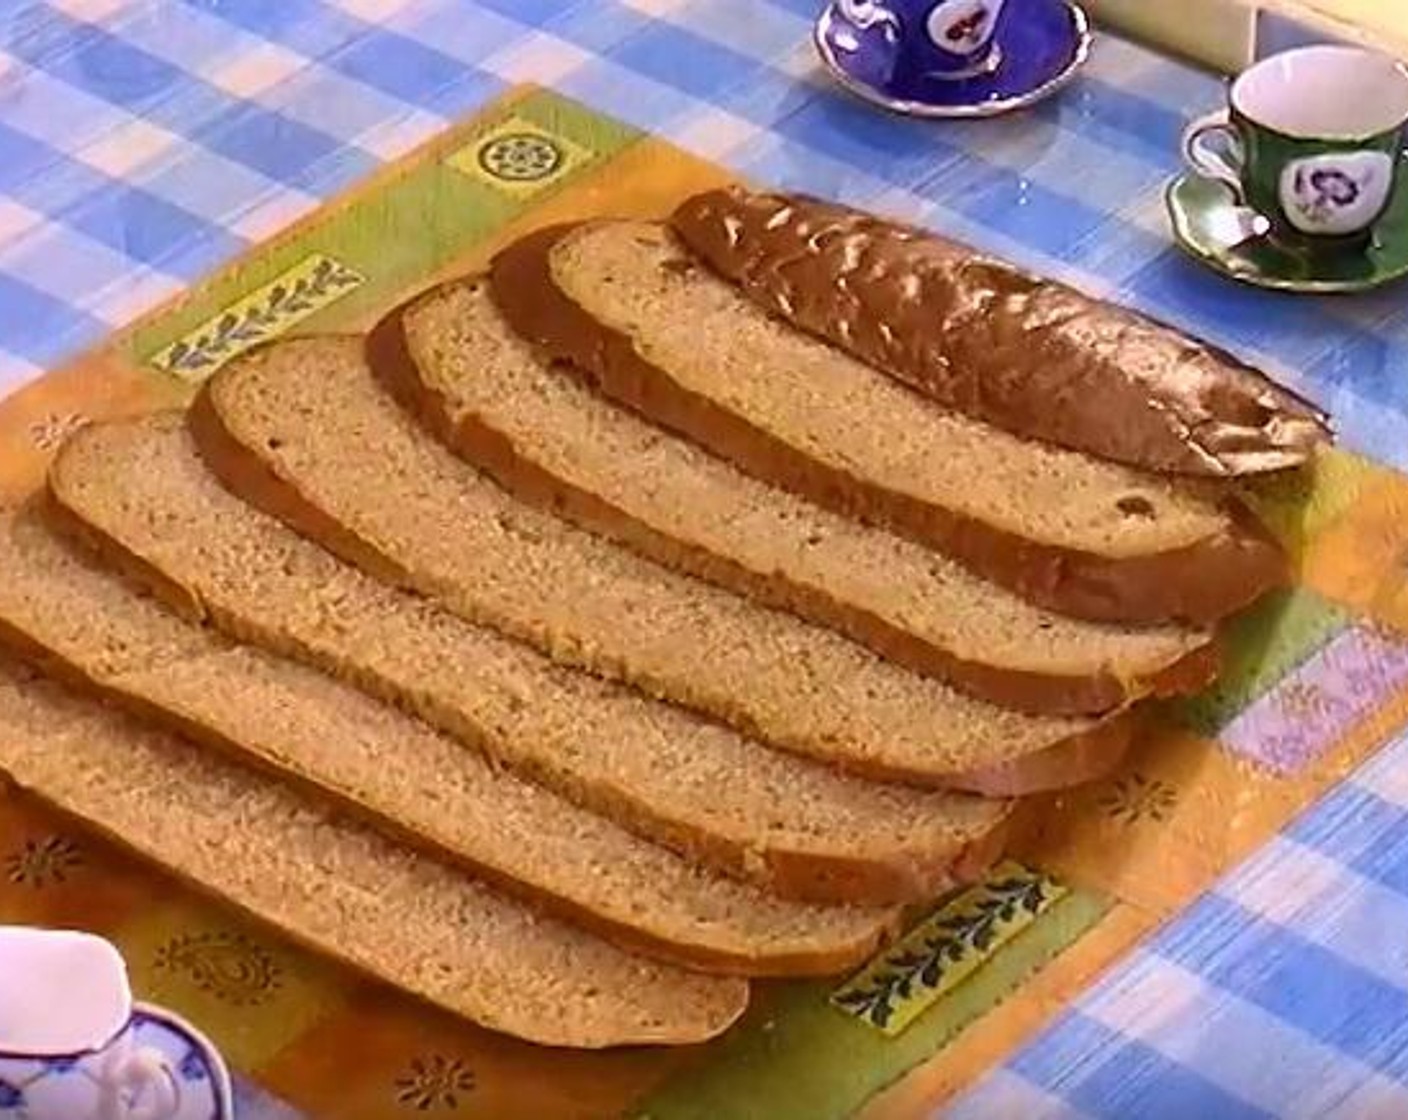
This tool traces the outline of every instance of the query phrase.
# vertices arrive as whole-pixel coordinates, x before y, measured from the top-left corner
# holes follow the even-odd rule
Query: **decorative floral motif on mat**
[[[283,985],[282,969],[268,952],[243,934],[232,932],[211,932],[175,936],[157,951],[155,965],[158,969],[185,976],[199,989],[230,1005],[251,1007],[267,1002]]]
[[[953,989],[1068,892],[1068,888],[1049,877],[1007,860],[994,869],[986,881],[955,896],[833,993],[829,1002],[889,1035],[898,1035],[944,994]]]
[[[46,453],[56,450],[70,435],[85,423],[87,419],[83,414],[76,412],[51,413],[29,425],[29,433],[35,447],[40,451]]]
[[[434,1054],[427,1057],[416,1057],[410,1063],[408,1072],[395,1080],[395,1096],[399,1105],[422,1112],[435,1111],[457,1111],[461,1097],[474,1091],[476,1080],[473,1071],[459,1059]]]
[[[332,257],[316,252],[181,337],[151,358],[151,364],[186,381],[202,381],[239,354],[278,336],[366,283],[366,276]]]
[[[1127,825],[1132,825],[1147,820],[1162,822],[1171,814],[1177,804],[1178,794],[1174,786],[1158,778],[1149,778],[1136,772],[1116,780],[1107,792],[1101,795],[1097,803],[1100,809],[1107,817]]]
[[[65,836],[51,835],[40,839],[29,839],[17,850],[8,855],[4,862],[6,876],[12,883],[40,888],[53,884],[62,884],[83,864],[83,856],[77,845]]]
[[[522,117],[512,115],[448,156],[446,164],[500,191],[521,199],[546,189],[591,158],[592,153],[566,137],[550,131]]]

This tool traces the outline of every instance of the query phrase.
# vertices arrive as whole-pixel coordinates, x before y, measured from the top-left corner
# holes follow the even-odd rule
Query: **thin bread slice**
[[[495,308],[482,277],[443,285],[383,319],[369,338],[367,352],[375,370],[439,437],[518,496],[623,542],[660,562],[839,630],[888,658],[995,704],[1036,712],[1088,711],[1123,690],[1109,680],[1113,667],[1132,667],[1181,647],[1182,634],[1173,637],[1058,616],[972,574],[956,562],[888,532],[848,519],[759,480],[590,390],[569,372],[538,361]],[[989,709],[953,698],[950,722],[934,733],[1006,734]],[[547,302],[534,304],[543,316],[558,314]]]
[[[171,413],[83,427],[59,450],[48,480],[64,526],[189,617],[206,616],[227,633],[319,667],[414,713],[514,769],[637,832],[711,866],[751,879],[786,896],[824,901],[890,903],[926,899],[994,859],[1008,807],[1004,803],[863,781],[753,743],[724,728],[584,673],[559,666],[530,649],[368,577],[226,491],[203,465],[181,414]]]
[[[34,796],[295,940],[488,1028],[541,1044],[582,1048],[699,1042],[722,1033],[742,1012],[748,999],[745,980],[700,975],[624,952],[572,926],[547,918],[463,875],[346,821],[279,784],[14,667],[0,667],[0,771]]]
[[[190,737],[330,797],[406,842],[468,867],[497,886],[598,932],[619,945],[691,967],[757,976],[835,973],[869,956],[893,927],[892,912],[787,902],[691,863],[485,760],[480,754],[325,674],[187,624],[48,532],[32,508],[0,511],[0,641],[46,669]]]
[[[1243,509],[1218,501],[1204,488],[1019,438],[944,409],[847,355],[776,320],[699,264],[664,227],[649,223],[603,222],[539,231],[502,252],[493,264],[493,293],[515,330],[586,371],[606,394],[687,435],[757,476],[947,553],[973,570],[1052,610],[1091,619],[1138,624],[1212,621],[1245,605],[1287,577],[1286,557]]]
[[[1035,276],[929,232],[839,205],[804,196],[750,192],[736,187],[711,190],[685,200],[670,218],[673,228],[696,253],[770,312],[837,345],[946,405],[1009,431],[1152,470],[1218,477],[1277,471],[1305,463],[1331,436],[1326,416],[1309,403],[1239,360],[1126,308],[1097,301],[1065,285]]]
[[[766,742],[865,774],[951,788],[990,790],[991,769],[1005,768],[1020,787],[1022,759],[1067,740],[1095,738],[1104,746],[1115,740],[1090,719],[982,711],[1003,729],[997,740],[964,733],[965,706],[944,685],[886,662],[834,633],[673,572],[513,498],[435,441],[381,389],[347,339],[304,339],[257,351],[221,371],[199,395],[191,417],[203,457],[227,486],[385,580],[410,585],[472,621],[488,623],[566,661],[622,680],[725,721]],[[1083,740],[1071,750],[1087,754]]]

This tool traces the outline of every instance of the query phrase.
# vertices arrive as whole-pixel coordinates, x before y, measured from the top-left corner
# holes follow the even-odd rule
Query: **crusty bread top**
[[[551,280],[565,295],[607,326],[627,333],[643,357],[689,391],[719,401],[827,465],[860,475],[877,485],[993,525],[1015,536],[1067,549],[1123,558],[1188,547],[1228,530],[1228,519],[1217,503],[1194,488],[1079,453],[1027,441],[945,409],[833,348],[771,319],[730,285],[699,266],[663,226],[638,221],[587,224],[561,239],[550,252]]]
[[[530,650],[366,576],[224,490],[205,468],[180,413],[88,425],[61,447],[50,472],[50,493],[99,544],[161,587],[164,594],[249,640],[307,660],[404,705],[569,795],[667,843],[684,843],[701,856],[718,857],[721,843],[745,871],[767,872],[776,858],[792,870],[861,866],[885,873],[889,888],[927,891],[970,846],[989,837],[1008,811],[1000,803],[859,781],[775,751],[629,690],[553,664]],[[327,376],[325,342],[309,343],[321,357],[303,370],[311,378]],[[383,446],[381,433],[340,431],[339,436]],[[382,480],[361,478],[364,495],[383,493]]]
[[[745,981],[699,975],[624,953],[575,928],[544,917],[427,858],[419,857],[253,773],[19,671],[0,669],[0,768],[23,788],[296,939],[489,1028],[547,1045],[593,1048],[637,1044],[681,1044],[718,1035],[742,1013],[748,996]]]
[[[930,233],[817,199],[728,188],[707,191],[682,203],[671,224],[691,248],[767,310],[829,340],[949,406],[1006,430],[1149,469],[1218,477],[1279,470],[1303,463],[1330,435],[1324,414],[1245,363],[1126,309],[1094,300],[1067,286],[1039,278]]]
[[[603,392],[741,466],[744,470],[847,516],[875,523],[951,556],[975,572],[1061,614],[1122,624],[1155,625],[1178,619],[1201,625],[1222,618],[1288,578],[1285,552],[1242,506],[1197,498],[1198,492],[1084,456],[1025,441],[949,412],[842,354],[775,321],[703,267],[665,230],[636,223],[597,222],[548,227],[519,238],[495,256],[491,269],[492,294],[514,331],[588,375]],[[683,345],[673,323],[688,320],[696,346]],[[1157,492],[1158,502],[1131,487]]]
[[[146,714],[154,713],[205,741],[335,797],[373,824],[449,859],[464,861],[493,882],[650,954],[690,965],[757,975],[835,972],[865,958],[891,926],[891,913],[791,903],[706,870],[492,764],[476,752],[329,676],[185,622],[49,532],[32,508],[0,510],[0,639]]]
[[[1030,710],[1078,710],[1091,681],[1112,671],[1129,679],[1206,639],[1182,628],[1139,629],[1075,620],[1047,611],[969,572],[955,561],[891,533],[848,519],[746,474],[721,459],[589,390],[580,378],[537,359],[507,326],[478,278],[437,288],[407,308],[400,321],[411,361],[403,375],[420,381],[422,408],[439,409],[465,434],[457,443],[470,458],[496,472],[498,444],[505,442],[514,458],[565,486],[598,498],[616,513],[614,520],[640,523],[670,539],[740,565],[760,582],[806,588],[880,620],[880,625],[942,654],[925,667],[974,695]],[[992,709],[955,698],[946,714],[954,725],[999,736],[1010,731]]]

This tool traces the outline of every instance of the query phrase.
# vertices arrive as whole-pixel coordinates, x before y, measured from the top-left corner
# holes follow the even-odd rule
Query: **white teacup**
[[[23,1105],[30,1120],[171,1120],[181,1109],[181,1082],[164,1053],[137,1043],[132,1030],[134,1008],[125,963],[113,945],[101,938],[83,933],[0,925],[0,1109]]]

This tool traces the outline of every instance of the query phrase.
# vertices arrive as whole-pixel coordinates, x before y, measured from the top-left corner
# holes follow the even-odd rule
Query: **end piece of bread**
[[[587,371],[602,391],[763,478],[849,516],[879,524],[955,558],[976,572],[1051,610],[1089,619],[1144,625],[1174,620],[1202,624],[1237,610],[1287,578],[1287,560],[1276,542],[1242,509],[1214,499],[1205,489],[1020,438],[945,409],[841,352],[774,319],[704,267],[661,225],[634,222],[601,222],[539,231],[503,251],[492,265],[494,295],[513,327],[553,354]]]
[[[1007,431],[1155,471],[1224,478],[1297,467],[1331,438],[1323,412],[1236,358],[1127,309],[1093,299],[1065,285],[1042,279],[934,234],[816,198],[724,188],[698,194],[678,206],[670,223],[686,244],[763,308],[867,361],[943,404]]]
[[[339,803],[395,838],[465,867],[501,888],[591,929],[628,949],[703,970],[755,975],[833,974],[867,958],[893,929],[894,912],[792,903],[697,866],[490,762],[476,751],[325,674],[187,623],[51,533],[32,507],[0,510],[0,642],[64,680],[74,681],[144,717]]]
[[[349,823],[266,778],[17,669],[0,666],[0,771],[32,795],[298,942],[493,1030],[545,1045],[582,1048],[695,1043],[718,1035],[739,1017],[748,1002],[745,980],[700,975],[624,953],[587,933],[543,916],[457,872]]]
[[[1180,629],[1161,633],[1071,619],[1037,607],[940,554],[769,485],[587,388],[571,371],[540,361],[497,312],[481,276],[440,286],[383,319],[368,337],[367,353],[376,371],[439,437],[518,496],[627,544],[650,558],[832,628],[894,661],[993,704],[1035,713],[1096,712],[1125,697],[1124,680],[1189,649],[1190,636]],[[982,733],[982,709],[953,698],[954,722]],[[531,313],[566,322],[561,300],[531,298]]]
[[[701,863],[750,879],[783,896],[819,901],[885,904],[926,900],[996,859],[1009,806],[1001,802],[867,782],[770,749],[672,706],[553,663],[525,647],[369,577],[232,495],[205,468],[180,413],[87,425],[64,443],[53,464],[48,483],[65,528],[98,549],[107,562],[157,590],[168,603],[245,641],[309,663],[404,708],[535,781]],[[362,479],[369,497],[396,468],[387,462],[379,475]],[[379,433],[339,431],[339,438],[362,438],[379,447]]]

